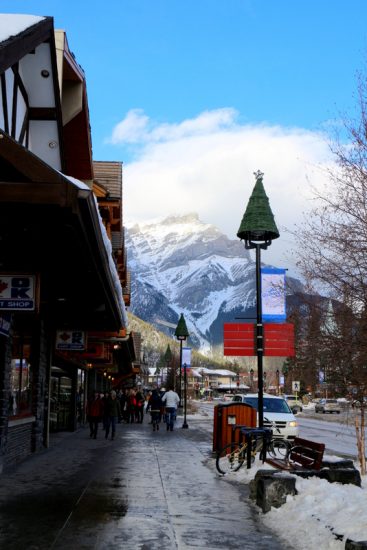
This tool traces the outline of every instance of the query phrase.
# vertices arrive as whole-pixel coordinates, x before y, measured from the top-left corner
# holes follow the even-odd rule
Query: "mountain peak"
[[[126,245],[129,252],[129,265],[133,274],[131,311],[140,318],[157,326],[158,320],[175,325],[182,311],[188,324],[191,340],[195,347],[208,351],[219,339],[211,334],[213,322],[218,330],[219,325],[218,318],[224,310],[229,312],[235,307],[245,308],[249,303],[254,301],[254,279],[255,271],[248,252],[239,241],[229,239],[213,225],[203,223],[195,212],[182,215],[172,215],[160,220],[154,220],[127,228]]]

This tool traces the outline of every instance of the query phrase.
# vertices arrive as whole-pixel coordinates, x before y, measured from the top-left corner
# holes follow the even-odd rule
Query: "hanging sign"
[[[255,325],[252,323],[224,323],[224,356],[255,356],[257,352],[256,347]],[[295,356],[294,337],[294,325],[289,323],[264,323],[263,328],[263,343],[264,347],[263,356],[269,356],[290,357]]]
[[[0,275],[0,310],[23,311],[34,311],[36,304],[36,275]]]
[[[85,332],[76,330],[65,330],[61,331],[56,331],[56,341],[55,346],[57,350],[69,351],[70,350],[84,350],[86,337],[85,336]]]
[[[261,289],[262,311],[262,317],[263,321],[274,322],[284,322],[286,318],[285,280],[285,269],[271,268],[266,267],[261,269]]]

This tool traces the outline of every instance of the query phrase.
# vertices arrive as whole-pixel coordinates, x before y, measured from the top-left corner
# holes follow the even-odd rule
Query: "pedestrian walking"
[[[96,439],[98,431],[98,424],[102,421],[104,412],[104,405],[103,401],[100,397],[99,392],[96,391],[87,401],[87,410],[86,408],[87,419],[89,423],[90,429],[90,437]]]
[[[111,427],[111,440],[115,439],[116,426],[118,419],[121,415],[121,409],[119,400],[117,398],[116,391],[112,390],[109,397],[107,399],[106,404],[106,408],[107,416],[106,414],[107,421],[105,437],[107,440],[108,438]]]
[[[166,416],[167,430],[173,431],[174,422],[176,418],[176,413],[178,405],[180,401],[178,394],[174,391],[172,386],[170,386],[167,391],[162,398],[162,402],[165,404],[166,410]]]
[[[144,411],[144,405],[145,399],[143,394],[140,388],[136,392],[135,396],[136,402],[135,414],[135,418],[137,423],[143,423]]]
[[[134,389],[131,389],[128,395],[127,404],[127,422],[130,423],[134,423],[135,416],[136,400],[135,393],[136,393]]]
[[[159,422],[162,404],[162,400],[159,391],[156,389],[154,389],[149,399],[147,407],[147,412],[150,411],[152,422],[153,431],[159,430]]]
[[[125,389],[121,391],[119,402],[120,400],[121,414],[121,421],[127,422],[128,421],[127,414],[127,410],[128,394],[126,389]]]

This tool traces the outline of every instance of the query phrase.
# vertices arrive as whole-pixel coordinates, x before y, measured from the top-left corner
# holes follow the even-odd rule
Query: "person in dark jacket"
[[[90,428],[90,437],[95,439],[97,438],[98,426],[99,422],[102,420],[104,412],[104,405],[103,401],[100,397],[99,393],[96,391],[93,396],[88,399],[86,412]]]
[[[109,397],[108,397],[105,405],[106,409],[106,416],[107,420],[105,438],[108,439],[111,426],[111,440],[115,439],[116,426],[118,419],[121,415],[121,409],[119,400],[117,398],[116,391],[112,390]]]
[[[135,398],[136,398],[135,419],[137,423],[143,423],[144,411],[144,407],[145,399],[143,394],[140,388],[139,388],[136,393]]]
[[[161,413],[162,401],[159,391],[156,389],[154,389],[149,399],[147,408],[147,412],[150,411],[152,420],[153,431],[159,430],[159,425],[160,417]]]

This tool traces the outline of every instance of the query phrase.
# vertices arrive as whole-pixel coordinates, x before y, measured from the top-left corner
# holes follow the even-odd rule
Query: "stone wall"
[[[48,385],[50,364],[49,357],[49,349],[45,327],[45,322],[41,320],[37,323],[36,331],[35,329],[32,340],[32,346],[31,363],[34,367],[33,378],[32,411],[35,417],[32,435],[32,451],[36,452],[44,448],[45,440],[45,422],[47,422],[48,400]]]
[[[0,336],[0,472],[2,472],[5,462],[4,458],[7,452],[8,428],[8,409],[10,385],[11,359],[11,337]]]
[[[31,454],[31,446],[32,422],[8,427],[8,432],[6,452],[4,456],[4,468],[11,466],[19,462]]]

